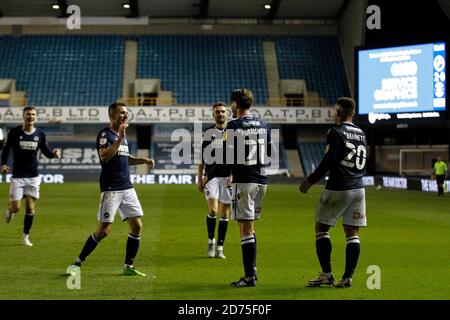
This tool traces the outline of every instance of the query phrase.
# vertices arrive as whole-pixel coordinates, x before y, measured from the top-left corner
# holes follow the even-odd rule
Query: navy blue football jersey
[[[363,183],[362,178],[365,172],[367,156],[366,141],[366,137],[363,131],[354,124],[345,122],[329,130],[327,137],[327,147],[326,154],[317,168],[308,178],[308,181],[313,184],[320,180],[328,171],[330,172],[326,187],[327,190],[332,190],[339,191],[363,188]]]
[[[128,159],[129,151],[127,140],[123,139],[116,154],[107,162],[100,161],[102,169],[100,176],[100,186],[101,192],[108,191],[116,191],[125,190],[133,188],[130,178]],[[108,148],[118,139],[118,133],[115,132],[108,127],[102,130],[101,130],[97,137],[96,143],[97,153],[102,148]]]
[[[265,166],[266,156],[270,156],[271,138],[270,129],[265,122],[252,115],[244,115],[237,119],[229,122],[226,129],[226,162],[231,171],[234,183],[253,183],[267,185],[267,177],[263,171]],[[209,181],[216,176],[214,169],[208,176]]]
[[[1,161],[2,165],[7,165],[10,150],[12,149],[13,153],[13,169],[12,174],[14,178],[30,178],[38,176],[38,153],[39,149],[47,158],[54,158],[54,154],[48,147],[45,134],[41,129],[36,128],[30,133],[25,132],[21,125],[11,129],[8,134],[6,143],[3,150]]]
[[[205,129],[202,139],[202,162],[204,165],[205,175],[207,175],[215,169],[215,177],[228,177],[230,174],[230,168],[227,167],[225,163],[226,162],[224,148],[224,142],[223,140],[225,132],[225,129],[216,128],[215,124]],[[213,162],[216,158],[216,156],[220,158],[219,162]]]

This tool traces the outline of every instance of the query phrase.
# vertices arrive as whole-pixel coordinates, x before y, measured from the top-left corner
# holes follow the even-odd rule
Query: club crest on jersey
[[[104,137],[103,137],[99,139],[99,144],[101,145],[105,145],[107,143],[107,139]]]
[[[39,137],[37,136],[36,136],[32,139],[37,142],[38,140],[39,142]]]

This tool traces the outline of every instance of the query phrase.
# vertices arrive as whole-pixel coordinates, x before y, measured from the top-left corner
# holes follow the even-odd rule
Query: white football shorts
[[[260,219],[260,215],[263,204],[264,197],[267,189],[267,185],[264,185],[252,183],[232,183],[232,205],[231,220],[246,220],[251,221]]]
[[[206,184],[204,192],[206,200],[213,199],[218,199],[219,202],[223,204],[231,204],[231,189],[227,189],[227,177],[215,177]]]
[[[32,178],[11,178],[10,188],[9,195],[9,201],[18,201],[22,200],[25,196],[29,196],[39,200],[40,194],[40,189],[41,177],[34,177]]]
[[[343,217],[343,224],[358,227],[363,227],[367,225],[366,215],[365,194],[365,188],[357,189],[341,191],[325,190],[322,192],[316,210],[316,222],[332,226],[335,226],[337,221],[340,217]]]
[[[100,201],[98,213],[98,221],[105,223],[110,223],[114,222],[114,219],[117,212],[118,211],[121,217],[122,221],[124,221],[130,218],[138,217],[143,216],[143,211],[134,188],[131,189],[118,191],[106,191],[101,193],[100,197]]]

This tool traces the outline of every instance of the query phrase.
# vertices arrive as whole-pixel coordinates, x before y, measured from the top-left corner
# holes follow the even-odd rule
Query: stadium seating
[[[298,145],[298,149],[301,160],[305,174],[308,175],[312,173],[317,167],[324,154],[325,150],[325,143],[317,142],[299,142]]]
[[[338,40],[338,37],[328,36],[282,36],[274,38],[276,48],[280,79],[305,79],[308,91],[314,91],[318,92],[320,97],[325,99],[328,103],[333,104],[340,96],[349,96],[349,92],[342,57]]]
[[[107,105],[121,96],[123,76],[125,40],[130,39],[138,41],[137,78],[161,78],[162,89],[172,91],[178,104],[204,104],[209,105],[216,101],[228,99],[231,90],[240,87],[250,88],[254,92],[256,105],[266,105],[268,98],[268,94],[262,42],[266,40],[275,42],[280,79],[306,79],[308,91],[316,91],[331,104],[340,96],[349,94],[338,38],[331,36],[245,36],[193,35],[189,36],[163,35],[146,35],[134,37],[106,35],[85,36],[81,35],[59,35],[29,36],[19,37],[7,36],[0,37],[0,78],[11,78],[16,79],[17,90],[26,91],[28,104],[48,106]]]
[[[216,101],[228,100],[231,90],[241,87],[246,87],[252,90],[255,97],[255,104],[264,105],[268,97],[262,45],[259,37],[253,36],[193,36],[139,36],[137,78],[161,78],[162,90],[170,90],[174,92],[174,96],[178,104],[204,104],[208,105]]]
[[[124,37],[118,36],[100,35],[102,36],[48,35],[44,36],[23,36],[19,37],[7,36],[0,37],[0,78],[13,78],[17,80],[17,90],[26,90],[29,105],[56,106],[99,105],[107,105],[121,96],[122,90],[124,55]]]

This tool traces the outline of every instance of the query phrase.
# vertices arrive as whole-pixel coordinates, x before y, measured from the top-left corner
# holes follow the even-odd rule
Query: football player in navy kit
[[[135,269],[133,264],[139,248],[143,211],[130,180],[129,165],[147,164],[152,169],[156,162],[149,158],[138,158],[130,155],[125,131],[127,127],[128,113],[126,105],[121,102],[114,102],[108,109],[110,125],[102,130],[97,137],[97,149],[102,169],[100,177],[100,187],[101,191],[98,215],[99,224],[95,232],[89,236],[74,264],[68,267],[67,273],[72,275],[76,274],[88,255],[95,249],[98,243],[110,233],[116,212],[119,211],[122,220],[128,222],[130,229],[126,246],[126,253],[123,274],[133,276],[145,276],[145,274]]]
[[[227,188],[227,180],[229,175],[229,171],[224,163],[216,163],[215,158],[217,152],[223,151],[223,136],[227,123],[227,111],[225,103],[218,102],[213,105],[213,116],[215,124],[205,129],[202,139],[202,161],[198,166],[198,188],[200,192],[204,192],[208,207],[207,219],[206,219],[208,239],[208,256],[226,259],[223,250],[224,243],[228,227],[228,219],[231,203],[231,188]],[[214,166],[219,166],[217,176],[208,182],[204,189],[202,185],[202,180],[203,176],[208,174]],[[217,246],[217,252],[215,249],[215,237],[216,215],[219,214],[219,220]]]
[[[6,174],[11,170],[7,164],[10,150],[12,149],[13,153],[13,169],[10,187],[8,209],[5,215],[6,222],[9,223],[20,209],[21,205],[21,200],[25,198],[26,213],[24,219],[23,236],[22,241],[25,246],[34,246],[29,239],[30,230],[32,226],[35,213],[35,207],[36,201],[40,196],[40,178],[38,174],[38,162],[37,157],[39,149],[48,158],[60,158],[60,154],[59,150],[51,151],[47,145],[45,133],[40,129],[34,126],[36,119],[36,107],[25,107],[22,114],[23,120],[23,124],[11,129],[8,134],[6,143],[4,147],[1,159],[1,173]]]
[[[327,150],[317,169],[298,187],[302,193],[307,193],[308,189],[322,178],[329,171],[329,179],[326,184],[325,189],[322,193],[316,211],[316,252],[322,269],[317,278],[308,281],[308,286],[332,285],[343,288],[352,286],[352,277],[356,268],[360,252],[359,228],[366,226],[365,190],[363,186],[362,178],[364,174],[367,156],[365,135],[363,131],[351,122],[355,112],[355,101],[350,98],[344,97],[338,99],[335,106],[335,120],[336,126],[329,130],[327,136]],[[330,259],[332,249],[329,231],[330,227],[334,227],[339,217],[343,217],[343,227],[346,238],[346,259],[345,270],[341,280],[334,283]]]
[[[253,104],[253,93],[247,89],[237,89],[231,93],[231,104],[233,115],[236,119],[228,123],[226,130],[226,162],[231,172],[228,183],[232,185],[232,209],[231,216],[233,220],[237,220],[239,224],[244,271],[245,275],[237,281],[231,283],[231,287],[252,287],[256,285],[256,235],[254,231],[254,221],[260,218],[263,202],[267,187],[267,178],[263,170],[266,152],[270,157],[270,146],[271,142],[270,131],[266,123],[251,114],[251,108]],[[218,175],[218,168],[213,168],[203,180],[203,185]]]

